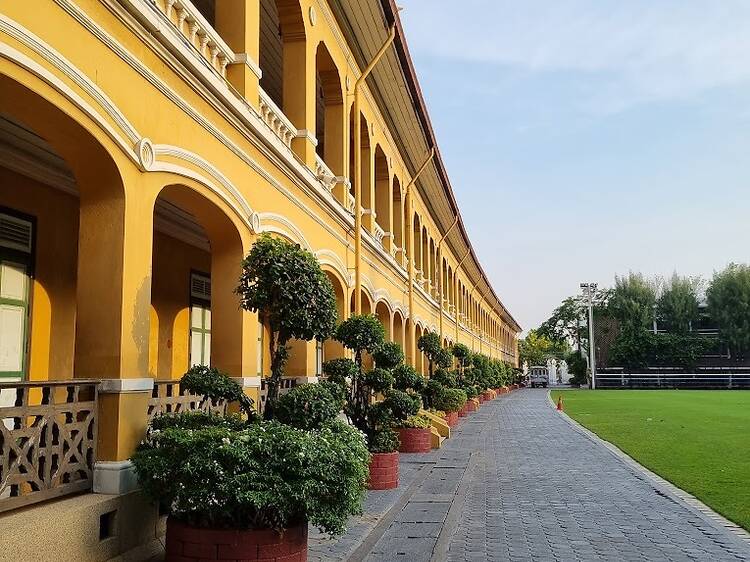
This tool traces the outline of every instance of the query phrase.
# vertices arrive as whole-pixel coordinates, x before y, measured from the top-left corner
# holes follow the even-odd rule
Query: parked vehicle
[[[532,388],[540,387],[547,388],[549,383],[548,374],[548,368],[545,366],[532,366],[530,368],[528,377],[529,379],[529,386]]]

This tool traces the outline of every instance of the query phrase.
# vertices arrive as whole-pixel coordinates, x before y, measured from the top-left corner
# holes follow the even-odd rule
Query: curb
[[[601,445],[633,471],[637,475],[642,477],[650,483],[656,491],[688,509],[716,527],[728,532],[746,546],[750,548],[750,533],[733,522],[716,512],[697,498],[658,475],[642,465],[611,442],[605,440],[573,419],[563,410],[561,418],[565,421],[576,431],[595,443]],[[550,390],[547,390],[547,405],[557,414],[556,405],[553,401]]]

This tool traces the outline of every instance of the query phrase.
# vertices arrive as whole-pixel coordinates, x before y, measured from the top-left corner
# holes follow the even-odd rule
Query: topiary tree
[[[443,349],[440,341],[440,337],[435,333],[431,332],[427,332],[419,338],[417,345],[419,350],[424,353],[428,360],[429,366],[429,376],[432,377],[436,366],[441,366],[445,368],[449,367],[452,360],[450,353]]]
[[[466,366],[469,364],[472,352],[466,345],[459,343],[455,343],[451,349],[452,355],[456,358],[458,366],[458,372],[459,382],[462,380]]]
[[[269,345],[271,358],[271,376],[268,382],[268,392],[264,414],[265,419],[271,419],[288,355],[288,342],[293,339],[308,341],[314,339],[322,341],[331,336],[335,327],[337,315],[334,289],[314,255],[295,244],[263,234],[243,261],[241,278],[236,291],[240,296],[240,304],[243,309],[258,313],[260,321],[270,329]]]
[[[405,355],[402,348],[397,342],[384,342],[373,354],[376,366],[386,369],[393,369],[403,363]]]
[[[336,339],[354,352],[355,362],[343,360],[327,363],[323,371],[330,376],[328,380],[344,381],[347,397],[345,411],[351,422],[367,436],[369,450],[374,453],[394,452],[399,446],[398,436],[393,430],[392,425],[418,413],[422,403],[418,392],[425,380],[411,368],[402,364],[404,353],[398,344],[383,341],[386,333],[376,316],[368,315],[351,317],[340,325],[336,333]],[[368,372],[363,372],[362,357],[365,352],[371,353],[377,366]],[[379,402],[373,402],[378,397],[384,398]]]
[[[242,387],[227,375],[215,368],[202,365],[197,365],[190,368],[183,376],[180,381],[181,388],[192,394],[201,396],[207,401],[214,403],[219,401],[234,402],[238,403],[241,409],[247,416],[249,421],[254,421],[256,417],[254,409],[254,401],[245,394]]]

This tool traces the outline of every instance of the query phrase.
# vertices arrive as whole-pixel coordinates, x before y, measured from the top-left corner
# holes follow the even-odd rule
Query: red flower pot
[[[484,394],[479,394],[477,397],[480,403],[480,404],[484,403]]]
[[[452,428],[455,427],[458,423],[458,412],[446,412],[446,422],[448,426]]]
[[[468,415],[469,411],[469,405],[468,407],[469,402],[467,400],[467,402],[463,407],[458,413],[459,417],[465,417]]]
[[[467,413],[471,413],[477,411],[478,407],[476,403],[472,401],[468,401],[466,405],[467,411]]]
[[[194,528],[174,520],[170,517],[167,522],[165,562],[199,562],[203,560],[258,560],[280,562],[307,562],[308,527],[307,522],[287,529],[281,534],[269,529],[256,530],[212,529]]]
[[[431,432],[430,428],[399,428],[399,437],[401,444],[399,450],[402,453],[426,453],[431,451]]]
[[[399,452],[393,452],[389,453],[373,453],[370,464],[369,490],[383,490],[394,489],[398,487],[399,475]]]

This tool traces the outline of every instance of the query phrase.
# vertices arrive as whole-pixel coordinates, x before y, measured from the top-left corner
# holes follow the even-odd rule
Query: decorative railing
[[[354,214],[355,212],[356,200],[354,196],[351,192],[347,192],[346,205],[346,209],[350,214]]]
[[[284,114],[281,110],[262,89],[259,89],[259,107],[261,116],[266,124],[274,133],[286,146],[291,148],[292,140],[297,136],[297,130],[288,118]]]
[[[383,246],[383,241],[386,234],[384,230],[379,224],[375,223],[374,226],[374,231],[373,233],[376,240],[381,247]]]
[[[222,414],[226,412],[227,405],[226,401],[216,401],[206,400],[201,396],[190,394],[181,388],[178,380],[155,380],[148,406],[148,419],[150,420],[157,415],[168,413],[178,413],[190,411],[201,411]]]
[[[0,383],[0,498],[0,512],[73,493],[89,490],[92,486],[94,465],[96,456],[98,394],[98,381],[81,380],[77,381]]]
[[[332,192],[332,191],[338,180],[336,176],[320,156],[316,154],[316,159],[315,174],[317,178],[321,182],[328,192]]]
[[[227,65],[235,61],[235,56],[231,48],[224,42],[216,31],[195,6],[188,0],[158,0],[153,3],[162,10],[165,15],[177,28],[185,38],[201,55],[208,63],[225,78]]]

